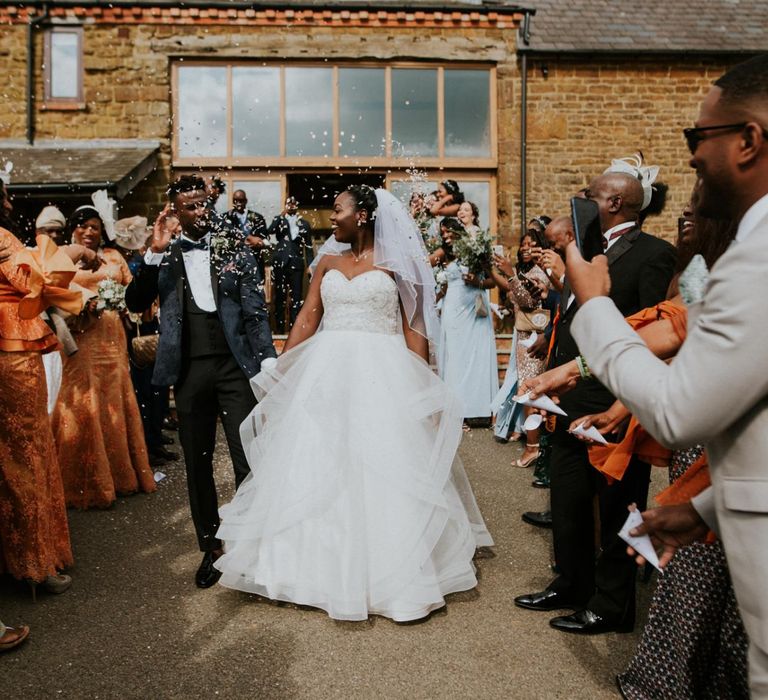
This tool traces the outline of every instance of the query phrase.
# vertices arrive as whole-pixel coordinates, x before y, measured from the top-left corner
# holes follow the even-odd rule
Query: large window
[[[44,76],[46,103],[76,104],[83,102],[82,69],[82,27],[63,27],[47,31],[45,37]]]
[[[280,65],[184,62],[174,63],[174,161],[179,165],[281,166],[285,165],[337,167],[394,165],[404,166],[414,162],[425,166],[495,168],[495,69],[485,66],[436,66],[427,64],[359,65]]]

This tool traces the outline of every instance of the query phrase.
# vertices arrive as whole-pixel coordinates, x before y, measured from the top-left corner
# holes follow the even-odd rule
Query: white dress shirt
[[[603,236],[607,243],[605,250],[606,252],[619,240],[620,236],[610,237],[616,234],[636,226],[636,222],[625,222],[611,228],[604,233]]]
[[[211,278],[210,259],[210,247],[203,249],[193,249],[182,254],[187,279],[193,299],[200,309],[207,312],[216,311],[216,307]],[[145,265],[159,265],[167,253],[156,253],[148,249],[144,256]],[[181,239],[194,243],[196,242],[182,234]],[[208,234],[200,240],[210,242],[210,235]]]
[[[291,240],[296,240],[300,236],[300,232],[298,222],[299,216],[295,214],[293,215],[286,215],[290,231]]]

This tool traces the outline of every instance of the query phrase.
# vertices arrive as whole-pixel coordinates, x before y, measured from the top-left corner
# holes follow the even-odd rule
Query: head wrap
[[[50,205],[43,208],[36,220],[35,225],[37,229],[50,227],[58,225],[64,228],[66,225],[66,219],[63,213],[55,206]]]
[[[652,186],[656,179],[660,170],[659,166],[644,166],[642,153],[638,152],[632,156],[618,159],[614,159],[604,173],[621,173],[628,174],[639,180],[643,190],[643,202],[641,207],[641,211],[649,206],[652,196]]]

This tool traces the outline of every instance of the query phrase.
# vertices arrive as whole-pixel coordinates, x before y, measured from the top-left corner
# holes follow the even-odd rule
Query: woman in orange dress
[[[130,494],[138,491],[153,492],[156,488],[146,449],[141,419],[130,377],[125,334],[119,312],[105,309],[98,315],[91,310],[93,302],[83,316],[82,330],[75,335],[80,351],[63,359],[63,380],[52,420],[67,505],[83,509],[110,506],[119,494]],[[100,253],[103,263],[97,271],[79,270],[74,279],[75,283],[94,293],[98,292],[99,283],[109,278],[124,286],[130,282],[131,274],[122,256],[115,249],[103,248],[104,223],[93,207],[80,207],[71,217],[72,240]]]
[[[58,340],[39,314],[53,304],[71,313],[78,313],[82,305],[82,295],[66,290],[76,271],[72,259],[79,259],[86,251],[80,246],[68,246],[65,253],[43,235],[38,238],[38,251],[28,251],[12,233],[0,226],[0,414],[2,418],[0,435],[0,573],[7,573],[19,580],[27,580],[33,587],[39,583],[49,592],[62,592],[69,587],[70,578],[57,572],[73,563],[64,497],[56,450],[47,409],[47,390],[42,354],[57,350]],[[0,204],[10,209],[4,186],[0,186]]]

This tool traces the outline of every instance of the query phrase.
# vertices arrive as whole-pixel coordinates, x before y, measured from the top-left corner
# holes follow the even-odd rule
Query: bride
[[[402,621],[416,620],[445,605],[444,595],[474,588],[477,583],[472,559],[477,546],[493,545],[456,452],[462,433],[462,412],[457,399],[429,367],[429,341],[439,337],[439,324],[434,307],[434,281],[419,232],[402,204],[385,190],[353,186],[336,198],[331,216],[334,235],[319,251],[308,295],[277,364],[251,379],[259,403],[240,428],[251,471],[231,502],[223,508],[218,537],[225,542],[225,552],[216,562],[223,585],[274,599],[321,608],[337,620],[365,620],[371,613]]]

